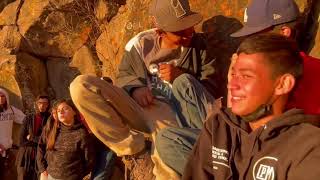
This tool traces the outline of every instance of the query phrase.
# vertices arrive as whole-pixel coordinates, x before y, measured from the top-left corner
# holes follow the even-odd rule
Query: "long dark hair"
[[[48,150],[53,150],[57,134],[57,131],[60,126],[60,121],[58,120],[54,120],[53,116],[52,118],[51,116],[50,122],[48,122],[52,124],[48,124],[49,128],[47,135],[46,133],[47,146],[46,146]],[[60,104],[65,103],[71,107],[75,113],[74,121],[80,121],[80,114],[76,107],[71,99],[62,99],[55,102],[54,108],[57,108]]]

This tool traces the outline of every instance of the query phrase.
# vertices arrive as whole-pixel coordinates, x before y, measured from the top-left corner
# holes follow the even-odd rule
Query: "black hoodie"
[[[210,179],[227,180],[231,179],[248,180],[283,180],[287,179],[292,180],[315,180],[320,179],[320,130],[316,124],[320,122],[319,117],[305,115],[302,110],[293,109],[286,112],[280,116],[270,121],[265,125],[251,132],[249,126],[227,110],[219,110],[219,112],[215,113],[207,120],[185,168],[184,174],[182,179],[187,180],[193,179],[200,180]]]

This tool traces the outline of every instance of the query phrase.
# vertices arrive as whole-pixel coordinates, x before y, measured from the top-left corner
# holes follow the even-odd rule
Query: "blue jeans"
[[[189,156],[196,141],[199,135],[201,130],[200,129],[180,128],[171,127],[160,130],[156,137],[155,146],[158,152],[160,157],[163,162],[174,170],[179,174],[182,175]]]
[[[100,141],[98,143],[96,155],[96,161],[91,174],[91,180],[106,180],[110,179],[112,174],[114,165],[115,157],[115,153],[112,151]]]
[[[172,91],[175,99],[174,100],[175,111],[177,112],[179,127],[203,129],[202,128],[205,120],[209,112],[213,106],[215,99],[206,89],[196,78],[189,74],[182,74],[173,81],[172,87]]]

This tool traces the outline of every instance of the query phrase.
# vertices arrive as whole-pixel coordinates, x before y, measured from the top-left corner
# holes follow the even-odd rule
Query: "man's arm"
[[[295,165],[293,165],[292,169],[291,167],[287,176],[287,178],[289,180],[315,180],[319,179],[320,175],[319,165],[320,159],[320,148],[314,148],[311,152],[307,153],[306,157],[300,161]]]
[[[18,109],[13,106],[11,106],[11,107],[14,112],[14,117],[15,115],[14,122],[19,124],[23,124],[23,122],[26,116],[22,111]]]
[[[135,48],[136,47],[132,47],[130,51],[125,52],[124,56],[121,63],[119,67],[119,73],[116,80],[116,85],[125,89],[132,98],[142,107],[147,106],[153,102],[153,96],[147,84],[147,74],[146,70],[145,65],[139,54]]]
[[[116,85],[124,89],[130,94],[131,94],[133,89],[141,87],[146,87],[147,85],[147,77],[145,65],[135,47],[132,47],[130,51],[126,51],[123,57],[119,66],[119,72],[116,79],[115,84]]]
[[[33,117],[29,116],[31,115],[27,116],[26,117],[23,124],[21,129],[20,132],[20,146],[22,146],[28,143],[28,134],[30,139],[30,136],[28,130],[28,124],[30,121],[30,119],[28,119]]]

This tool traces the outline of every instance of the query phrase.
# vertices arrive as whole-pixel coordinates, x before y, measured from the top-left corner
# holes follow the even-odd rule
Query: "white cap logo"
[[[176,14],[176,17],[179,18],[185,15],[186,13],[185,9],[184,9],[179,0],[171,0],[171,4]]]
[[[246,8],[244,12],[244,22],[246,23],[248,21],[247,8]]]
[[[276,20],[281,18],[282,16],[278,14],[273,14],[273,19]]]

